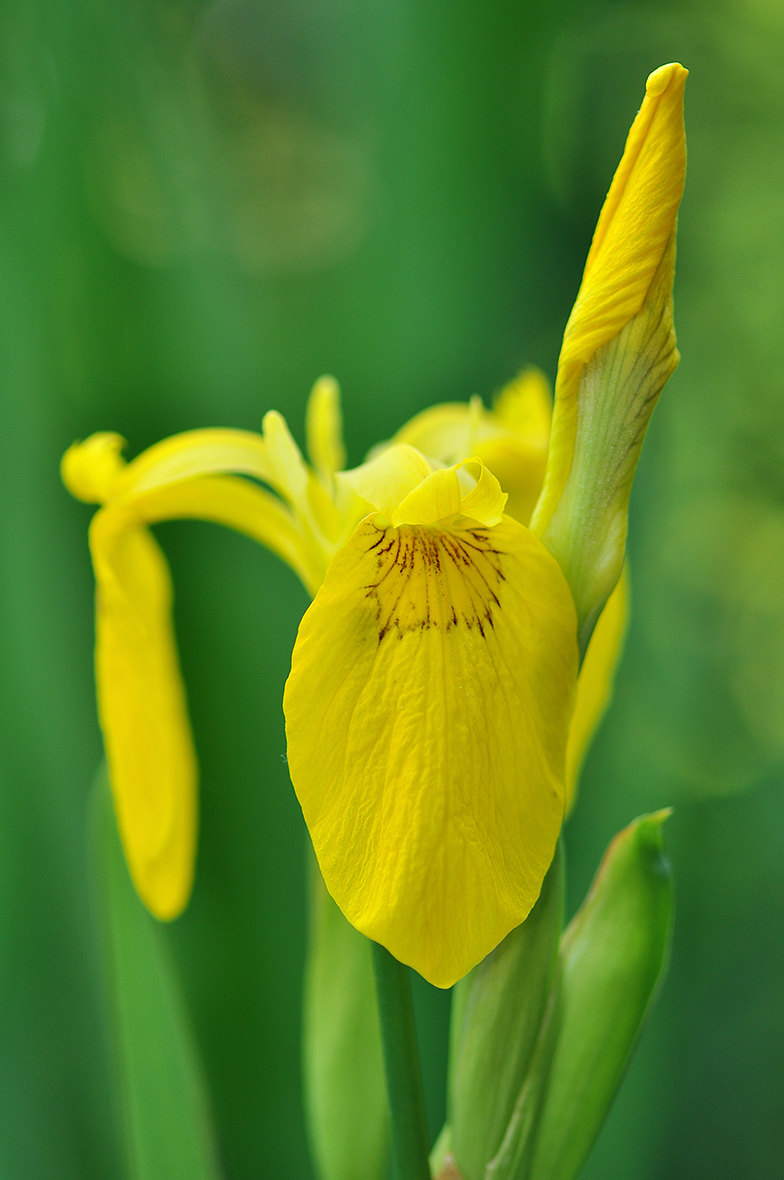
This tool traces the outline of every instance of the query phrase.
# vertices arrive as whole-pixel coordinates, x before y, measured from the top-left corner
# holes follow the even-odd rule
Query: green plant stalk
[[[385,948],[374,942],[372,946],[373,960],[391,1120],[393,1161],[397,1180],[430,1180],[426,1116],[415,1028],[409,969],[394,958]]]

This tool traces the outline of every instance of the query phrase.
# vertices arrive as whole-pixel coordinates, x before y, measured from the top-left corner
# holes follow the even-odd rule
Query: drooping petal
[[[672,315],[672,299],[677,211],[684,185],[686,155],[683,116],[683,93],[687,70],[670,63],[649,76],[645,100],[629,134],[625,151],[601,214],[574,309],[567,324],[559,364],[551,441],[544,488],[531,525],[557,558],[572,589],[578,611],[581,651],[585,649],[595,622],[620,575],[623,562],[629,492],[645,430],[657,397],[678,361]]]
[[[557,564],[533,535],[508,517],[497,528],[447,531],[411,526],[383,529],[366,519],[338,554],[300,627],[284,697],[290,770],[328,889],[353,924],[440,987],[452,985],[525,918],[536,899],[554,850],[563,814],[564,753],[576,675],[575,615],[571,597]]]
[[[136,889],[149,909],[160,919],[174,918],[186,904],[192,884],[197,824],[196,782],[197,770],[171,624],[171,584],[165,559],[153,538],[120,507],[103,508],[93,519],[90,535],[97,584],[96,607],[96,673],[99,711],[121,836]]]
[[[91,548],[97,583],[96,674],[99,710],[122,839],[134,883],[144,902],[159,919],[175,918],[187,902],[192,880],[196,832],[196,761],[177,656],[171,614],[171,585],[165,558],[145,526],[160,520],[192,518],[216,521],[249,535],[281,555],[314,593],[324,575],[283,505],[270,494],[237,477],[208,476],[170,484],[107,506],[96,514],[91,527]]]
[[[574,710],[570,726],[566,754],[566,815],[570,812],[574,803],[583,761],[595,733],[610,702],[615,672],[623,643],[628,615],[628,579],[625,572],[610,596],[593,632],[579,675]]]

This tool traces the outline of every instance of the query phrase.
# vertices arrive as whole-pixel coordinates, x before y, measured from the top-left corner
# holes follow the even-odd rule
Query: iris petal
[[[197,769],[171,625],[171,585],[166,561],[152,536],[120,507],[98,511],[91,524],[90,537],[97,582],[96,635],[96,674],[99,711],[120,831],[135,886],[148,908],[160,919],[171,919],[181,911],[190,893],[194,865],[197,820],[196,785]]]
[[[421,527],[379,528],[368,517],[339,552],[300,627],[284,698],[290,771],[328,888],[350,922],[439,987],[451,986],[525,918],[536,899],[553,854],[563,815],[564,753],[576,678],[575,612],[568,588],[556,562],[534,535],[508,517],[496,528],[447,531]]]
[[[329,376],[323,376],[315,383],[307,404],[306,421],[306,433],[308,454],[315,470],[322,479],[330,481],[336,472],[344,468],[346,460],[343,436],[339,388],[335,379]]]
[[[174,918],[186,904],[191,889],[196,838],[196,763],[171,618],[171,583],[165,558],[145,525],[161,520],[183,518],[210,519],[241,531],[275,551],[297,572],[312,593],[324,574],[284,505],[274,496],[242,479],[224,476],[207,476],[168,484],[108,505],[94,516],[90,536],[97,585],[96,670],[99,710],[122,839],[134,883],[145,904],[160,919]]]

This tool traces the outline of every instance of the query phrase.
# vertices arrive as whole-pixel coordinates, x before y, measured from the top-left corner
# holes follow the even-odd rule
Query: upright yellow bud
[[[684,186],[686,153],[683,119],[683,93],[687,71],[677,63],[657,69],[648,79],[645,99],[629,133],[625,150],[598,221],[579,292],[565,331],[557,377],[550,449],[544,487],[531,526],[558,560],[572,589],[578,611],[580,646],[584,652],[599,614],[618,580],[623,564],[630,488],[646,427],[659,393],[678,363],[672,312],[677,212]]]

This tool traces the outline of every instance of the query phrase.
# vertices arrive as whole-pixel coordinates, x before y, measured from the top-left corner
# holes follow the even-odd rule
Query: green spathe
[[[486,1166],[500,1149],[527,1077],[556,976],[559,940],[563,918],[563,860],[560,846],[544,882],[541,895],[526,921],[514,931],[454,988],[449,1073],[449,1114],[454,1158],[464,1180],[484,1180]]]
[[[615,837],[606,853],[585,902],[565,932],[561,944],[561,986],[559,1031],[549,1073],[547,1093],[539,1124],[532,1165],[524,1180],[575,1180],[598,1133],[625,1070],[665,968],[671,932],[673,902],[671,872],[662,850],[662,828],[669,809],[639,818]]]

